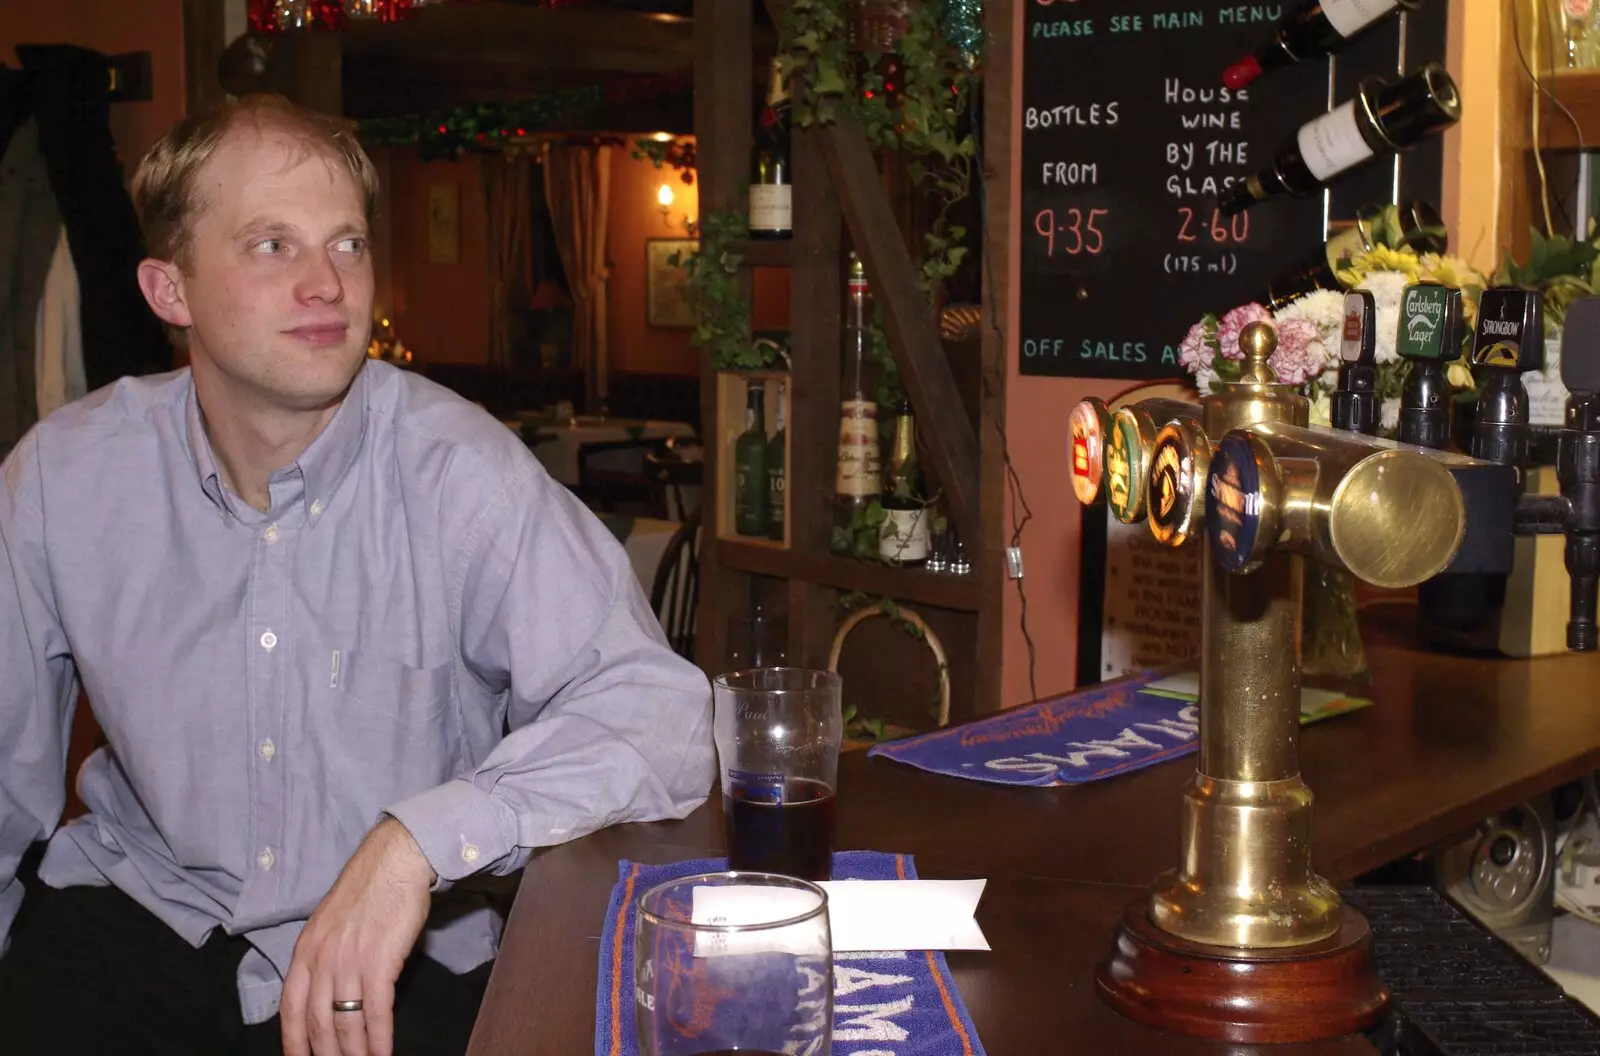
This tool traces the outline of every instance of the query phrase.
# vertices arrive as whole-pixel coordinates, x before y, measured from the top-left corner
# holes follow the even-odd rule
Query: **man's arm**
[[[67,642],[56,613],[47,573],[37,477],[35,438],[25,438],[0,467],[0,952],[4,949],[24,892],[16,874],[21,856],[32,842],[47,836],[56,828],[65,804],[66,756],[77,684]]]
[[[509,687],[509,733],[474,772],[398,803],[388,811],[406,827],[441,880],[452,881],[485,870],[503,874],[521,866],[533,848],[559,844],[616,823],[683,817],[705,800],[714,769],[709,685],[699,669],[671,651],[622,549],[571,493],[542,474],[529,472],[511,479],[468,535],[460,578],[462,653],[467,666],[491,689]]]
[[[338,1053],[348,1056],[391,1056],[394,984],[427,916],[430,885],[484,871],[507,872],[523,864],[533,848],[568,841],[610,824],[684,816],[707,797],[713,770],[709,686],[699,670],[670,651],[623,552],[605,529],[562,488],[530,465],[497,487],[461,543],[459,563],[448,580],[460,619],[462,656],[471,673],[493,691],[508,691],[508,733],[471,773],[397,803],[365,839],[302,931],[285,984],[280,1012],[285,1056]],[[360,1011],[333,1012],[333,1001],[360,1000]]]

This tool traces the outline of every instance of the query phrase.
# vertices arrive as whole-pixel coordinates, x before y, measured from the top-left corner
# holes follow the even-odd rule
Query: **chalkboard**
[[[1222,88],[1221,71],[1270,37],[1288,4],[1137,0],[1026,0],[1023,58],[1020,372],[1083,377],[1158,378],[1181,375],[1177,349],[1189,327],[1208,311],[1221,313],[1243,302],[1264,299],[1268,281],[1324,240],[1324,196],[1270,201],[1230,219],[1214,212],[1216,192],[1265,165],[1282,142],[1328,106],[1330,67],[1326,60],[1271,72],[1238,93]]]

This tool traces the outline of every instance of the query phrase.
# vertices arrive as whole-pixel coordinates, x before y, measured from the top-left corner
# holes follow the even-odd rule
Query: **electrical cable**
[[[977,216],[982,238],[981,244],[990,322],[1001,356],[1000,372],[1003,379],[1009,364],[1004,332],[1000,322],[1000,314],[1006,307],[998,303],[994,269],[994,254],[991,250],[986,184],[980,162],[975,184],[977,191]],[[1020,548],[1024,528],[1033,516],[1022,489],[1021,480],[1010,457],[1004,397],[991,392],[994,425],[1000,437],[1008,494],[1008,511],[1012,526],[1009,547]],[[1029,693],[1032,700],[1038,699],[1036,675],[1036,647],[1027,625],[1028,607],[1023,577],[1014,578],[1019,601],[1019,622],[1027,653]],[[983,157],[981,116],[982,102],[974,99],[970,112],[974,136],[980,147],[979,158]]]

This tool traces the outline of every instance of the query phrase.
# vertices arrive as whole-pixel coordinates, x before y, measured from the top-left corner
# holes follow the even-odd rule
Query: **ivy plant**
[[[706,352],[713,371],[763,370],[772,367],[779,359],[773,343],[751,341],[749,305],[740,288],[739,277],[742,255],[736,251],[736,243],[748,236],[747,218],[743,211],[729,211],[707,214],[701,218],[698,250],[692,254],[675,253],[668,262],[685,270],[689,297],[697,310],[697,323],[690,336],[691,345]]]

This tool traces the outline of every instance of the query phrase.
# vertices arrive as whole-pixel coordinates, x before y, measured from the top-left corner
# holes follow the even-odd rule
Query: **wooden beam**
[[[187,116],[201,113],[222,102],[225,95],[218,78],[218,63],[225,47],[225,6],[223,0],[183,0],[182,12],[185,61],[185,99]]]
[[[975,677],[975,713],[982,715],[1002,709],[1005,594],[1014,587],[1005,570],[1004,553],[1010,537],[1007,526],[1006,415],[1009,348],[1006,323],[1014,278],[1011,270],[1012,148],[1014,106],[1012,64],[1021,58],[1013,47],[1012,19],[1016,0],[989,0],[984,9],[985,66],[991,73],[982,80],[982,169],[975,174],[974,189],[983,193],[978,235],[981,243],[981,353],[979,517],[981,533],[972,556],[979,585]]]
[[[917,287],[911,261],[863,131],[852,118],[841,116],[836,122],[819,128],[830,177],[856,248],[863,261],[874,296],[882,307],[888,339],[963,539],[981,541],[977,442],[947,360],[930,303]]]
[[[802,442],[791,442],[787,484],[792,550],[808,554],[825,554],[830,548],[834,513],[840,400],[841,266],[841,213],[831,186],[819,134],[813,129],[796,129],[792,137],[794,236],[788,247],[791,266],[790,336],[792,351],[789,437]],[[833,591],[798,576],[788,584],[790,663],[819,667],[825,665],[839,617]]]
[[[751,142],[750,69],[753,11],[750,3],[725,0],[695,0],[693,32],[695,85],[694,102],[701,215],[738,207]],[[702,364],[702,436],[707,440],[703,458],[707,489],[701,504],[709,513],[702,533],[701,556],[702,586],[696,624],[696,660],[702,669],[712,673],[722,670],[728,656],[728,616],[737,605],[741,585],[747,579],[723,566],[713,503],[724,500],[718,492],[718,389],[716,372]],[[744,283],[748,299],[749,271],[744,271]]]

